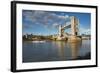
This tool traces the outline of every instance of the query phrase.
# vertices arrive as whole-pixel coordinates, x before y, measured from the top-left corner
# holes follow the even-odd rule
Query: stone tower
[[[69,39],[69,41],[74,42],[75,42],[79,40],[81,39],[78,37],[77,38],[78,32],[78,24],[79,24],[78,20],[75,16],[71,16],[71,35]]]

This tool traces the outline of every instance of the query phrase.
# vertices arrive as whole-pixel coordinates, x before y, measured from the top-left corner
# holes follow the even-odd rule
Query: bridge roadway
[[[67,24],[63,26],[62,29],[71,28],[71,24]]]

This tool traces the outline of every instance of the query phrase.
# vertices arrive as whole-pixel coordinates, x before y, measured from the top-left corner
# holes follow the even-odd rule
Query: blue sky
[[[80,32],[78,33],[82,34],[88,32],[89,35],[91,33],[90,29],[91,25],[91,14],[89,13],[84,13],[68,12],[60,12],[56,11],[58,12],[51,11],[47,11],[31,10],[23,10],[22,13],[22,24],[23,28],[22,31],[23,29],[23,34],[32,34],[30,33],[37,35],[47,35],[58,34],[58,25],[64,25],[66,23],[70,23],[70,18],[68,17],[73,16],[74,16],[78,18],[79,20],[79,28]],[[67,29],[64,31],[70,33],[70,29]]]

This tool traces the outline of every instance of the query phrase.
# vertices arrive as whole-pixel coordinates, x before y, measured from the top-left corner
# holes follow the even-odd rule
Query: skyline
[[[69,18],[70,16],[74,16],[78,18],[79,20],[79,30],[80,32],[78,33],[82,34],[88,31],[89,32],[88,34],[92,33],[91,32],[90,30],[91,26],[90,27],[91,23],[91,14],[89,13],[81,13],[77,12],[79,13],[73,12],[65,12],[47,11],[31,10],[23,10],[22,13],[22,25],[23,23],[22,28],[23,34],[32,34],[30,33],[37,35],[49,35],[58,34],[58,27],[56,26],[60,25],[64,25],[66,22],[67,24],[70,23],[70,19]],[[67,29],[64,31],[69,33],[70,31],[70,29]]]

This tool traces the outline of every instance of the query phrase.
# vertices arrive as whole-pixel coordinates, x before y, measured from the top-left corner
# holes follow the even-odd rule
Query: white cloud
[[[59,25],[60,24],[54,23],[53,26],[55,27]]]
[[[55,14],[55,13],[43,11],[30,11],[32,10],[28,11],[26,10],[24,11],[23,12],[23,16],[24,16],[26,21],[29,21],[33,23],[33,25],[37,23],[40,24],[45,25],[43,26],[48,26],[46,25],[51,24],[53,26],[61,24],[63,24],[67,21],[65,20],[70,16],[66,15],[64,16]],[[28,24],[28,26],[29,26],[29,25]]]
[[[80,27],[82,28],[79,28],[79,33],[82,34],[88,34],[86,35],[91,34],[91,29],[89,27],[88,29],[84,28]]]

